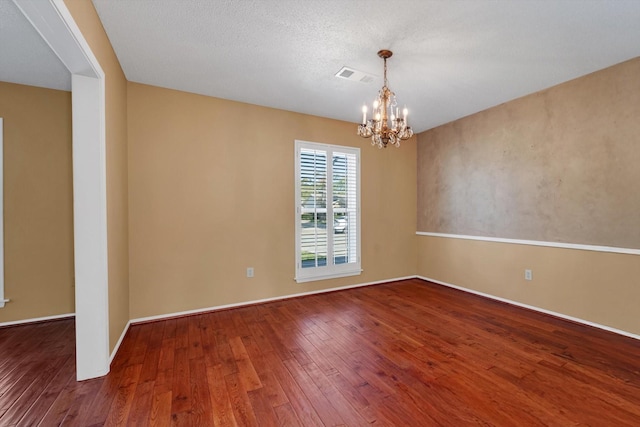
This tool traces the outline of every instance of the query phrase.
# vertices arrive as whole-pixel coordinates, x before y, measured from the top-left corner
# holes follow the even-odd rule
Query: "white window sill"
[[[363,270],[358,268],[357,270],[353,270],[323,274],[316,274],[308,276],[296,277],[295,279],[297,283],[302,283],[314,281],[324,280],[337,278],[353,276],[360,275]]]

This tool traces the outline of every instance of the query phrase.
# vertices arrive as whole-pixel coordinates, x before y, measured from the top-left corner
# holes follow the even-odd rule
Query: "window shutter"
[[[360,204],[359,149],[300,141],[296,141],[296,278],[297,282],[360,274]]]

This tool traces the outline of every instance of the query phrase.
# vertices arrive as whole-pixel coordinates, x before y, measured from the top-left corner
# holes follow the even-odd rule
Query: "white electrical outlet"
[[[524,277],[525,275],[525,280],[530,281],[532,280],[532,270],[528,269],[526,269],[525,272]]]
[[[246,274],[248,278],[250,278],[254,277],[254,268],[252,267],[248,267],[246,271]]]

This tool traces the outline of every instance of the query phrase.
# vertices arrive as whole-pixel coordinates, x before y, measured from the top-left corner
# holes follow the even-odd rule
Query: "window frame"
[[[341,146],[300,140],[295,140],[295,166],[294,170],[295,198],[295,279],[298,283],[352,276],[361,274],[361,200],[360,149],[356,147]],[[343,153],[355,156],[355,227],[350,223],[349,233],[355,232],[355,238],[352,234],[349,238],[355,239],[355,262],[336,264],[333,256],[334,222],[334,210],[333,203],[326,203],[327,257],[326,265],[302,268],[302,203],[301,152],[304,149],[319,151],[324,151],[327,157],[327,177],[331,177],[333,183],[333,162],[328,159],[333,159],[334,152]],[[326,200],[333,200],[333,185],[326,185]]]

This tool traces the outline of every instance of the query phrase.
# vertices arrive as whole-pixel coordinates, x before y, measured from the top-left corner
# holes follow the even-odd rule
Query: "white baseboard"
[[[0,327],[13,326],[23,325],[32,323],[36,323],[48,321],[57,320],[74,317],[76,313],[69,313],[65,314],[49,316],[35,318],[25,319],[0,323]]]
[[[129,324],[145,323],[153,321],[179,317],[221,310],[225,309],[241,307],[250,305],[281,300],[310,295],[319,294],[343,290],[392,282],[396,281],[412,279],[418,277],[414,275],[405,277],[393,278],[377,281],[339,287],[286,295],[263,299],[247,301],[243,302],[210,307],[192,310],[132,319]]]
[[[415,276],[417,278],[430,282],[455,289],[477,295],[494,300],[546,314],[563,319],[593,327],[635,339],[640,340],[640,336],[629,332],[606,326],[571,316],[522,303],[499,297],[489,294],[458,286],[445,282],[422,276]]]
[[[110,366],[120,347],[124,338],[130,327],[132,323],[131,321],[128,321],[117,342],[112,352],[111,353],[109,360],[109,366]]]

